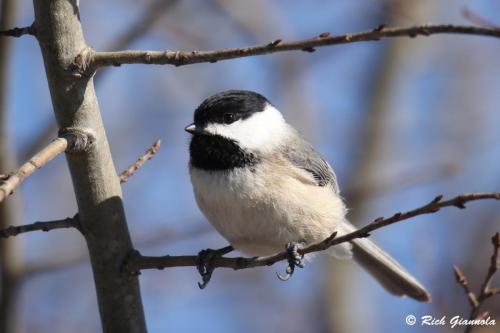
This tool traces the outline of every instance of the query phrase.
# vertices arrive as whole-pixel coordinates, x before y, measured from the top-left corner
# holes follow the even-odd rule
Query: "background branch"
[[[5,30],[1,30],[0,32],[0,36],[17,37],[15,38],[20,37],[24,35],[35,35],[35,29],[33,25],[30,26],[18,28],[16,27],[11,29]]]
[[[9,195],[28,177],[62,152],[66,151],[69,153],[80,153],[91,147],[95,140],[94,134],[90,131],[74,127],[60,129],[59,137],[55,139],[39,152],[33,156],[30,160],[22,165],[19,170],[11,174],[0,183],[0,203]]]
[[[449,25],[423,25],[406,28],[387,28],[380,26],[370,31],[332,36],[328,33],[323,33],[314,38],[294,41],[284,41],[278,39],[266,44],[240,48],[229,48],[220,50],[208,51],[128,51],[106,52],[82,52],[75,59],[73,64],[76,70],[83,73],[88,70],[92,71],[97,68],[107,66],[118,66],[124,64],[154,64],[163,65],[168,64],[178,66],[197,63],[210,62],[251,56],[262,55],[286,51],[299,50],[307,52],[315,52],[315,47],[319,47],[366,41],[377,41],[385,38],[427,36],[435,34],[461,34],[476,35],[500,38],[500,29],[472,26]]]
[[[35,231],[42,231],[46,232],[51,230],[63,228],[76,228],[81,231],[78,217],[78,213],[74,217],[70,218],[69,217],[64,219],[44,222],[37,222],[30,224],[18,226],[10,226],[4,229],[0,229],[0,237],[5,238],[19,235],[17,234]],[[120,180],[123,183],[139,168],[156,153],[160,146],[161,142],[158,138],[153,144],[139,159],[128,168],[121,173]],[[159,236],[155,234],[156,238],[156,240]],[[164,234],[159,237],[164,238]],[[57,152],[54,148],[53,153]],[[27,164],[31,164],[29,161]]]
[[[44,222],[36,222],[32,224],[23,225],[17,226],[11,226],[7,228],[0,231],[0,237],[7,238],[12,236],[16,236],[19,234],[34,231],[42,231],[47,232],[55,229],[68,228],[75,228],[80,230],[77,214],[74,217],[70,218],[69,217],[61,220],[57,220]]]
[[[487,312],[480,314],[479,311],[485,300],[495,295],[500,294],[500,288],[491,288],[491,284],[493,277],[499,268],[500,233],[498,231],[491,239],[493,247],[493,253],[490,258],[490,261],[487,273],[477,296],[475,293],[470,290],[467,279],[457,266],[454,266],[454,271],[456,280],[463,288],[471,307],[471,311],[469,315],[469,321],[487,317],[489,313]],[[471,332],[475,325],[467,325],[465,333]]]
[[[131,165],[125,170],[121,173],[119,177],[121,183],[125,183],[128,179],[129,177],[133,175],[135,171],[139,169],[144,163],[152,158],[156,153],[160,147],[161,143],[161,139],[157,139],[153,144],[143,155],[139,157],[137,161]]]
[[[65,151],[68,146],[68,140],[65,138],[57,138],[35,155],[27,162],[22,165],[16,172],[10,174],[8,178],[0,183],[0,203],[9,195],[28,177],[38,169],[42,167],[59,154]]]

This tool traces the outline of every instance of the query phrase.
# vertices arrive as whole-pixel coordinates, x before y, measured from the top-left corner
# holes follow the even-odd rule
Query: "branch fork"
[[[93,66],[93,57],[95,52],[93,48],[87,45],[73,60],[68,69],[74,76],[79,77],[84,77],[89,78],[93,76],[95,72],[95,68]]]

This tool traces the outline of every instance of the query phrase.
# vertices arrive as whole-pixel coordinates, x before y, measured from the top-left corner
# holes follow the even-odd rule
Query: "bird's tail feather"
[[[426,302],[431,300],[431,296],[422,285],[393,258],[369,239],[357,239],[352,242],[353,246],[352,250],[354,259],[364,268],[388,291],[393,294],[401,296],[406,295],[418,301]]]
[[[351,241],[353,258],[366,270],[388,291],[393,294],[401,296],[406,295],[418,301],[426,302],[431,300],[431,296],[423,286],[392,257],[373,242],[366,238],[360,238]],[[355,230],[354,226],[347,221],[343,226],[344,232],[351,232]]]

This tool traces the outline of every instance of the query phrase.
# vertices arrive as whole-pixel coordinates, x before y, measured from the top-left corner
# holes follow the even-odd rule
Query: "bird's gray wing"
[[[299,136],[297,136],[292,142],[283,147],[283,156],[293,164],[293,165],[310,173],[318,186],[331,186],[335,193],[339,193],[339,189],[335,173],[331,167],[313,147],[306,141]]]

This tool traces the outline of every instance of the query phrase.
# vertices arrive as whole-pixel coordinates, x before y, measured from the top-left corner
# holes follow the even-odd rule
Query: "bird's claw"
[[[204,289],[209,282],[211,278],[214,269],[212,265],[212,260],[215,256],[215,251],[210,249],[206,249],[199,252],[197,258],[197,269],[202,278],[202,283],[198,282],[199,289]]]
[[[299,243],[291,242],[286,245],[286,249],[288,266],[286,269],[286,275],[281,275],[276,272],[277,277],[282,281],[286,281],[293,275],[295,267],[304,268],[304,263],[303,261],[304,255],[298,252],[299,247]]]
[[[202,283],[198,282],[199,289],[204,289],[210,280],[215,267],[213,267],[213,259],[219,256],[221,256],[232,251],[234,249],[230,246],[226,247],[218,250],[206,249],[199,252],[197,258],[197,269],[202,278]]]

